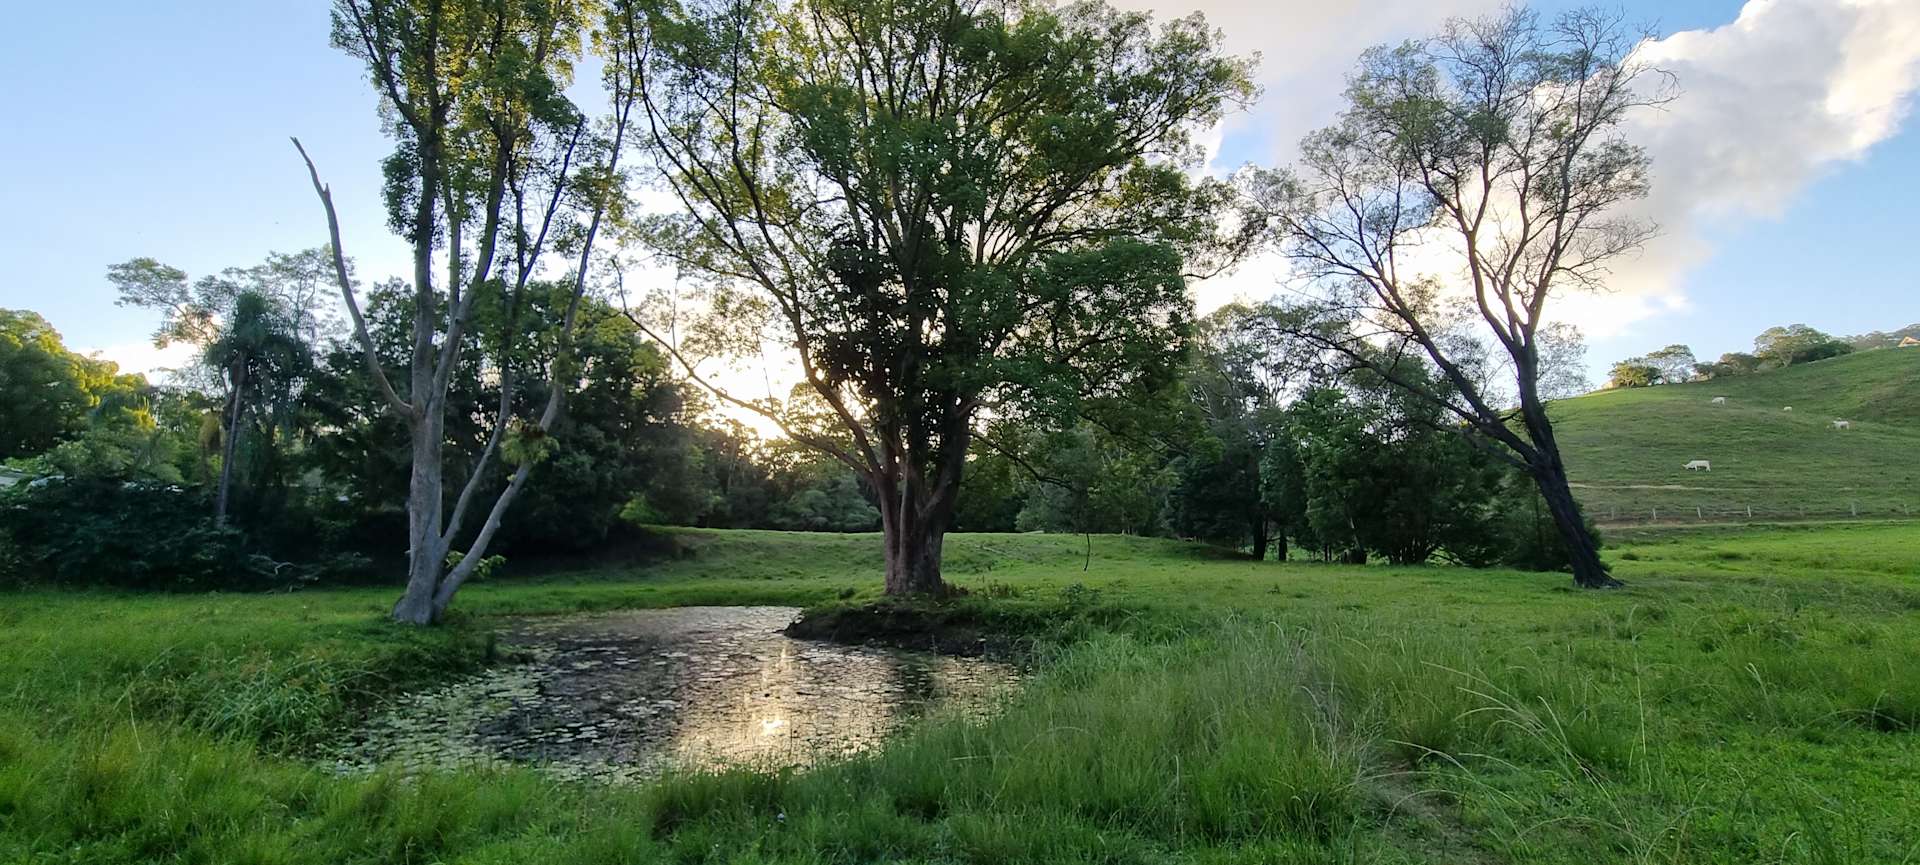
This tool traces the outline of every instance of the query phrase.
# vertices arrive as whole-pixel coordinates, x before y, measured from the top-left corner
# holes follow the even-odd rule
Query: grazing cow
[[[1706,460],[1693,460],[1685,463],[1684,468],[1688,470],[1702,470],[1711,471],[1710,461]]]
[[[1716,396],[1711,399],[1711,403],[1717,405],[1725,404],[1728,399],[1724,396]]]
[[[1785,406],[1782,411],[1789,412],[1793,412],[1793,406]]]
[[[1840,430],[1850,429],[1851,425],[1850,421],[1846,420],[1835,420],[1833,423],[1833,429]]]

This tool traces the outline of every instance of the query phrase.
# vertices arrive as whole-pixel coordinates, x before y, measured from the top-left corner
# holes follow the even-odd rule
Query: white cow
[[[1783,411],[1787,412],[1791,412],[1794,410],[1792,406],[1783,406]]]
[[[1728,399],[1724,396],[1716,396],[1711,399],[1711,403],[1717,405],[1725,404]]]
[[[1850,421],[1846,420],[1835,420],[1833,423],[1833,429],[1840,430],[1850,429],[1851,425]]]
[[[1684,468],[1688,470],[1702,470],[1711,471],[1710,461],[1706,460],[1693,460],[1685,463]]]

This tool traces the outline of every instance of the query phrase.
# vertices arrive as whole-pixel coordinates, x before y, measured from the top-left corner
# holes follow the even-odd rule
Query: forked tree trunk
[[[950,590],[940,574],[944,532],[924,530],[897,532],[887,539],[887,555],[885,579],[885,594],[892,596],[944,596]]]
[[[944,536],[947,528],[943,513],[922,517],[922,503],[910,500],[903,502],[898,495],[886,495],[883,490],[881,507],[885,562],[884,593],[893,597],[916,596],[942,597],[949,593],[949,587],[942,578],[941,569]]]
[[[949,590],[946,579],[941,579],[941,549],[947,540],[947,527],[950,520],[950,493],[929,491],[917,483],[907,481],[887,490],[887,485],[876,485],[879,499],[879,526],[887,560],[887,596],[946,596]]]

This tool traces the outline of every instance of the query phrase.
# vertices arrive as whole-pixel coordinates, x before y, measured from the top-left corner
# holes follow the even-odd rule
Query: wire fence
[[[1703,523],[1807,521],[1825,521],[1855,519],[1905,519],[1920,516],[1920,502],[1863,499],[1815,504],[1753,504],[1643,505],[1589,504],[1585,509],[1590,519],[1601,524]]]

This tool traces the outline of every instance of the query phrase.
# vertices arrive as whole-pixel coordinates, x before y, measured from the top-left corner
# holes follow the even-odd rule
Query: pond
[[[1014,668],[996,661],[796,640],[780,633],[799,609],[764,607],[693,607],[515,620],[503,632],[502,641],[527,661],[494,668],[442,688],[403,696],[383,707],[334,751],[334,763],[343,773],[393,765],[409,771],[506,764],[535,765],[562,777],[637,782],[666,771],[742,765],[767,768],[804,765],[871,747],[916,718],[938,711],[983,716],[1014,689]]]

